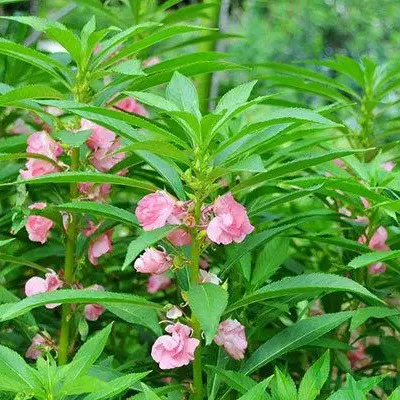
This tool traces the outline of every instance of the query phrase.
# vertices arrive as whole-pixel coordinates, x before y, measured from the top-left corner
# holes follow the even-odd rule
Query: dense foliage
[[[79,0],[56,17],[42,9],[39,17],[10,8],[1,18],[0,67],[0,397],[23,399],[237,399],[307,400],[400,399],[399,234],[397,215],[400,210],[398,159],[398,96],[400,63],[380,63],[367,56],[356,59],[338,54],[326,59],[295,64],[269,58],[231,62],[227,54],[215,51],[216,43],[243,39],[216,30],[221,4],[216,0],[185,4],[180,1],[111,1]],[[239,84],[215,96],[215,75],[227,71]]]

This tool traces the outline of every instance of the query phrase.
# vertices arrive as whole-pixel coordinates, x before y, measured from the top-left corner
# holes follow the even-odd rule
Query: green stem
[[[76,243],[78,231],[78,226],[76,217],[73,217],[69,224],[66,234],[67,237],[65,247],[64,281],[68,286],[73,283],[75,267]],[[58,358],[59,366],[68,363],[68,355],[71,327],[71,306],[68,304],[63,304],[62,308],[61,331],[59,347]],[[80,152],[79,148],[73,148],[71,156],[71,171],[75,171],[79,169]],[[71,183],[70,188],[70,196],[72,201],[76,200],[78,196],[78,183]]]
[[[201,355],[202,357],[201,332],[201,327],[196,317],[193,314],[191,319],[193,331],[193,337],[198,339],[200,343],[195,352],[194,356],[195,358],[193,362],[193,376],[194,398],[196,400],[202,400],[203,398],[202,364]],[[192,232],[191,268],[190,269],[190,281],[191,285],[197,284],[199,280],[200,245],[197,228],[194,228]],[[197,226],[200,222],[201,208],[201,202],[199,198],[196,201],[194,214],[196,223]]]

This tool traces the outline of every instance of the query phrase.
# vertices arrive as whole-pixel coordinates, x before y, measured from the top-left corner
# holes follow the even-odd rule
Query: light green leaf
[[[392,316],[400,315],[400,310],[393,309],[386,307],[375,307],[371,307],[359,308],[356,310],[351,322],[349,330],[353,331],[366,322],[370,318],[384,318]]]
[[[312,273],[291,277],[286,277],[279,281],[270,284],[263,287],[233,304],[227,309],[226,314],[243,306],[273,298],[281,297],[300,294],[309,294],[312,296],[322,293],[341,292],[348,292],[357,295],[374,304],[380,304],[385,303],[365,288],[356,282],[344,277],[330,274],[316,273]]]
[[[400,257],[400,250],[395,250],[393,251],[377,251],[364,254],[357,257],[350,261],[349,267],[356,269],[360,268],[376,263]]]
[[[330,360],[329,351],[326,351],[323,356],[318,359],[311,367],[307,369],[305,374],[300,384],[298,394],[298,400],[314,400],[319,394],[324,384],[328,378],[330,370]]]
[[[142,382],[142,387],[145,398],[145,400],[161,400],[161,398],[149,387],[143,383]]]
[[[87,213],[101,217],[104,217],[116,221],[124,223],[135,226],[139,225],[138,224],[137,220],[133,213],[117,207],[107,204],[103,204],[94,202],[84,201],[75,202],[67,203],[51,206],[50,205],[49,210],[58,210],[70,212],[75,213]]]
[[[123,93],[127,95],[136,99],[140,102],[147,105],[166,111],[180,111],[177,105],[161,96],[151,93],[135,91],[128,91]]]
[[[115,379],[107,383],[108,388],[99,391],[95,393],[92,393],[84,397],[84,400],[108,400],[114,398],[133,386],[137,382],[144,378],[150,372],[145,372],[141,373],[134,373],[125,375],[121,377]]]
[[[297,400],[297,392],[295,384],[293,380],[290,375],[282,372],[279,368],[275,367],[274,373],[274,377],[271,383],[271,389],[272,397],[281,400]]]
[[[63,289],[61,290],[44,293],[28,297],[16,303],[9,303],[0,305],[0,321],[3,322],[14,318],[24,314],[34,308],[42,306],[51,303],[80,303],[89,304],[93,303],[106,304],[131,304],[149,309],[161,309],[160,305],[148,301],[138,296],[120,293],[116,293],[104,291],[81,290]]]
[[[273,376],[271,376],[259,383],[251,389],[245,394],[239,398],[237,399],[240,400],[249,400],[262,399],[265,394],[265,391],[271,380]]]
[[[323,336],[340,325],[352,316],[353,312],[341,312],[333,314],[325,314],[320,316],[314,317],[299,321],[280,332],[268,340],[253,353],[243,367],[242,372],[248,374],[260,368],[280,356],[310,343]]]
[[[11,105],[22,100],[35,99],[50,99],[52,98],[57,99],[61,99],[65,96],[59,91],[47,86],[41,85],[27,85],[25,86],[16,88],[7,92],[7,93],[0,95],[0,107]]]
[[[214,366],[208,365],[206,368],[212,371],[216,374],[228,385],[233,389],[237,391],[242,394],[246,393],[253,388],[257,384],[254,380],[247,376],[239,372],[233,371],[228,370]]]
[[[106,183],[131,187],[134,187],[146,190],[152,192],[157,190],[157,187],[149,183],[134,179],[117,175],[93,172],[64,172],[60,173],[50,174],[34,178],[27,179],[23,179],[13,182],[1,183],[0,186],[7,186],[21,184],[36,184],[59,183],[89,182],[100,183]]]
[[[194,114],[198,118],[202,117],[199,110],[199,101],[197,92],[196,88],[191,80],[185,76],[178,72],[175,72],[170,82],[167,87],[166,92],[166,96],[167,100],[173,103],[177,106],[179,110],[187,112]]]
[[[83,375],[71,382],[68,382],[68,386],[61,390],[64,395],[78,395],[86,393],[96,392],[108,387],[107,383],[95,377],[87,375]]]
[[[247,83],[242,84],[232,89],[223,95],[217,105],[215,111],[216,114],[218,114],[225,110],[229,112],[232,111],[247,101],[257,81],[252,81]]]
[[[164,238],[167,235],[178,227],[177,225],[168,225],[161,228],[150,231],[144,233],[136,239],[131,242],[128,247],[124,263],[122,267],[123,270],[127,268],[137,257],[143,250]]]
[[[207,283],[208,284],[192,285],[189,290],[188,298],[191,309],[198,320],[205,334],[207,345],[211,344],[217,330],[220,319],[228,303],[228,294],[223,288],[215,284]]]
[[[73,147],[79,147],[86,142],[87,139],[91,136],[92,132],[91,130],[87,130],[83,131],[74,132],[66,131],[59,131],[54,137],[66,144]]]
[[[124,61],[110,68],[109,69],[108,71],[121,74],[123,75],[134,76],[145,76],[146,74],[142,69],[140,60],[139,60],[133,59],[135,60],[130,60]]]

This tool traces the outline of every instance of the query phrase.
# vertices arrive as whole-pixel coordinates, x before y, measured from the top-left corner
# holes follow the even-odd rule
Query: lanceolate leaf
[[[95,303],[106,304],[130,304],[149,309],[160,309],[161,306],[146,300],[138,296],[120,293],[116,293],[104,291],[80,290],[64,289],[40,294],[26,298],[17,303],[6,304],[0,305],[0,321],[6,321],[22,315],[35,308],[51,303],[78,303],[91,304]]]
[[[214,284],[208,283],[206,284],[194,285],[190,288],[188,296],[190,306],[194,314],[199,321],[202,328],[205,334],[206,340],[206,344],[210,344],[215,336],[220,319],[227,305],[228,299],[228,294],[223,288]]]
[[[350,327],[350,331],[353,331],[366,322],[370,318],[384,318],[392,316],[400,315],[400,310],[394,309],[387,307],[367,307],[363,308],[360,308],[356,310],[354,315],[351,321]]]
[[[226,311],[227,314],[234,310],[247,305],[273,298],[288,296],[301,293],[305,294],[309,293],[314,296],[320,293],[329,292],[336,292],[340,291],[352,293],[360,297],[373,304],[380,304],[385,303],[365,288],[356,282],[344,277],[335,275],[318,273],[314,273],[291,277],[286,277],[280,281],[269,284],[238,301],[230,306]]]
[[[19,184],[35,184],[58,183],[90,182],[97,183],[106,183],[131,187],[135,187],[141,189],[149,191],[155,191],[158,189],[154,185],[138,180],[126,177],[116,175],[90,172],[64,172],[62,173],[56,173],[28,179],[22,179],[18,181],[0,184],[0,186],[7,186]]]
[[[400,250],[395,250],[393,251],[379,251],[363,254],[357,257],[350,261],[349,267],[356,269],[364,267],[374,263],[382,262],[388,260],[400,257]]]
[[[317,339],[339,326],[354,314],[351,312],[340,312],[333,314],[328,314],[299,321],[274,336],[258,348],[250,357],[243,367],[241,371],[246,374],[251,373],[277,358],[287,353],[305,345]]]
[[[47,86],[41,85],[27,85],[27,86],[15,88],[0,96],[0,107],[11,105],[17,102],[22,100],[37,99],[48,99],[52,98],[57,99],[61,99],[65,96],[57,90]]]
[[[131,225],[137,226],[138,223],[133,211],[130,212],[120,208],[111,205],[98,203],[94,202],[84,201],[74,202],[61,204],[48,207],[50,211],[53,209],[75,213],[87,213],[101,217],[103,217]]]
[[[247,393],[251,389],[257,384],[254,380],[247,376],[239,372],[233,371],[228,370],[214,366],[208,365],[206,368],[214,372],[227,384],[233,389],[243,394]]]

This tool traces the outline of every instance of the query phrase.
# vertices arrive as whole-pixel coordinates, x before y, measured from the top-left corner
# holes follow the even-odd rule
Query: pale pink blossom
[[[176,208],[176,200],[171,196],[165,192],[161,191],[157,191],[157,192],[149,194],[143,197],[138,203],[135,213],[141,226],[142,226],[145,231],[150,231],[164,226],[171,221],[175,221],[174,213]]]
[[[121,147],[121,143],[119,139],[116,139],[110,147],[106,148],[98,148],[94,150],[90,159],[93,166],[98,170],[102,172],[107,172],[117,164],[122,161],[125,157],[125,152],[114,153]]]
[[[146,68],[156,65],[160,63],[160,58],[156,56],[155,56],[148,58],[149,59],[143,61],[142,65]]]
[[[334,159],[333,162],[335,164],[339,167],[343,169],[346,169],[347,167],[345,163],[341,159],[337,158],[338,159]]]
[[[113,145],[116,139],[115,133],[99,125],[98,125],[91,121],[83,119],[81,125],[81,130],[88,130],[92,131],[91,136],[87,139],[86,143],[89,149],[94,151],[98,149],[110,149]]]
[[[104,307],[98,304],[86,304],[84,308],[84,315],[86,320],[93,321],[97,321],[100,316],[104,313],[105,309]],[[104,291],[104,287],[100,285],[96,284],[93,285],[87,288],[87,290]]]
[[[27,297],[29,297],[38,294],[57,290],[63,286],[63,282],[56,273],[51,269],[50,272],[45,274],[45,279],[35,276],[29,279],[25,284],[25,293]],[[51,309],[56,307],[60,304],[47,304],[45,308]]]
[[[30,132],[30,128],[22,118],[17,118],[14,122],[9,130],[10,133],[13,134],[29,134]]]
[[[47,241],[51,230],[54,225],[53,221],[45,217],[36,215],[29,215],[25,227],[27,231],[30,240],[35,242],[39,242],[43,244]],[[30,204],[29,209],[43,209],[47,206],[46,203],[40,202]]]
[[[92,182],[86,182],[84,183],[78,183],[78,190],[86,199],[98,202],[103,202],[107,200],[109,196],[111,189],[111,184],[96,184]]]
[[[382,262],[378,262],[370,265],[368,267],[369,274],[373,275],[377,275],[385,272],[386,270],[386,264]]]
[[[179,307],[175,306],[173,306],[167,311],[166,316],[168,319],[172,319],[174,320],[179,318],[183,315],[182,311]]]
[[[251,233],[255,228],[250,224],[245,207],[235,201],[231,193],[228,193],[217,198],[214,203],[213,208],[215,217],[210,222],[207,228],[207,236],[212,241],[219,244],[229,244],[233,242],[239,243],[243,241],[247,234]]]
[[[167,289],[170,285],[171,283],[171,279],[169,278],[164,274],[159,274],[161,275],[151,275],[149,278],[147,285],[147,289],[148,293],[153,294],[159,291]]]
[[[82,230],[82,232],[85,237],[89,237],[94,234],[100,225],[101,224],[97,224],[97,226],[93,221],[89,220],[86,226]]]
[[[355,349],[347,352],[347,357],[350,362],[352,369],[358,369],[366,366],[370,363],[370,359],[366,353],[365,351],[366,349],[364,343],[360,341],[359,341],[352,347],[355,347]]]
[[[208,258],[204,257],[200,259],[199,265],[201,269],[206,270],[209,268],[209,263]]]
[[[388,172],[390,172],[396,167],[396,163],[395,163],[392,161],[389,161],[382,163],[380,166],[382,169]]]
[[[25,354],[25,357],[34,360],[36,360],[42,355],[46,348],[52,347],[53,346],[49,346],[49,340],[45,338],[44,334],[36,334],[32,339],[32,341],[30,345]]]
[[[152,347],[151,356],[159,365],[160,369],[171,369],[181,367],[190,363],[190,361],[194,360],[194,353],[199,343],[199,339],[191,338],[192,330],[190,327],[177,322],[176,324],[167,326],[165,330],[171,335],[164,335],[158,338]]]
[[[33,153],[45,156],[54,161],[63,153],[61,146],[46,132],[33,132],[28,138],[27,143],[27,153]],[[20,170],[20,175],[25,179],[46,175],[52,173],[58,172],[59,170],[57,166],[49,162],[39,159],[29,158],[25,164],[26,170]]]
[[[360,224],[367,225],[369,224],[369,218],[366,216],[359,216],[355,219],[355,223],[356,222]]]
[[[371,207],[369,206],[371,206],[369,201],[364,197],[360,197],[362,203],[365,209],[366,208],[367,209]]]
[[[350,217],[351,215],[351,211],[344,207],[342,207],[337,211],[341,214],[345,216]]]
[[[143,254],[135,260],[134,267],[138,272],[151,274],[155,274],[159,275],[167,271],[172,265],[172,257],[167,254],[165,250],[158,250],[154,248],[147,248]]]
[[[213,284],[218,285],[221,283],[221,279],[215,274],[202,269],[199,271],[200,277],[200,283],[209,283]]]
[[[147,117],[149,116],[148,112],[144,106],[131,97],[127,97],[117,102],[114,106],[116,108],[123,111],[134,114],[142,116]]]
[[[100,235],[90,242],[88,252],[88,257],[90,262],[94,265],[98,265],[98,261],[99,257],[112,251],[112,239],[113,231],[112,229]]]
[[[191,243],[191,236],[185,229],[179,228],[172,232],[167,235],[168,240],[174,245],[177,246],[183,246],[190,245]]]
[[[217,335],[214,337],[214,341],[217,345],[222,346],[229,355],[233,358],[237,360],[242,360],[244,357],[244,353],[247,348],[247,343],[244,326],[240,324],[237,320],[228,319],[220,323],[218,329]]]

